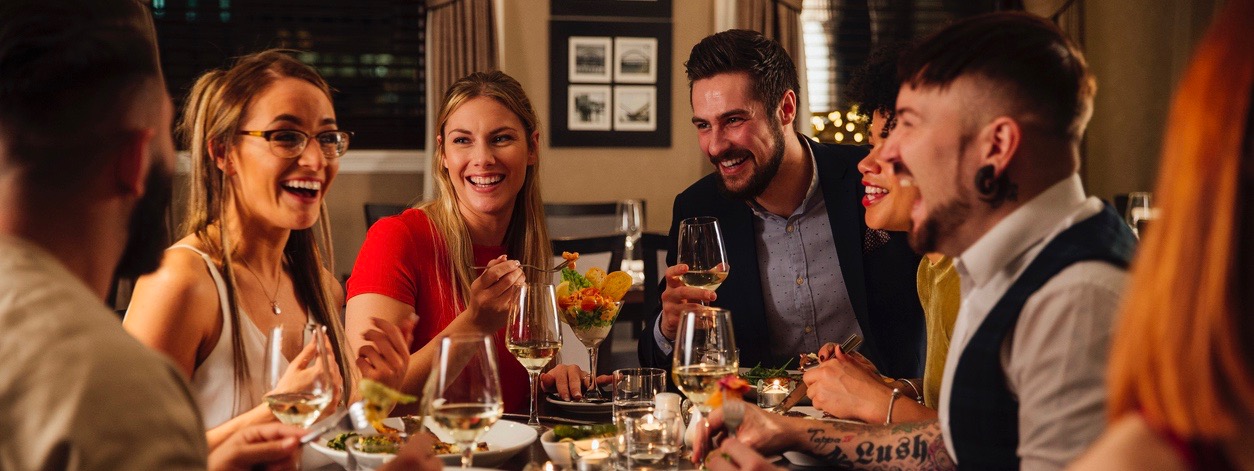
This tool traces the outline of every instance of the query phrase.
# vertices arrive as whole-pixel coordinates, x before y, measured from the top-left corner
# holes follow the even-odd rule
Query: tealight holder
[[[761,379],[757,383],[757,405],[764,409],[771,409],[783,402],[787,397],[796,387],[796,380],[789,377],[774,377]]]

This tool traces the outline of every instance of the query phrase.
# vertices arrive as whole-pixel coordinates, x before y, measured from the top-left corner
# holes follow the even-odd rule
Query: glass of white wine
[[[334,396],[336,385],[332,377],[324,327],[315,323],[308,323],[298,327],[280,325],[273,328],[267,341],[266,360],[266,380],[271,392],[264,397],[272,413],[283,423],[307,428],[316,421]],[[308,360],[298,364],[290,363],[309,348],[313,349]]]
[[[1140,237],[1140,228],[1143,222],[1153,219],[1153,208],[1151,202],[1151,194],[1148,192],[1134,192],[1129,194],[1128,201],[1127,212],[1124,218],[1135,236]]]
[[[530,380],[530,412],[528,425],[537,429],[542,428],[538,418],[538,377],[543,368],[551,362],[562,346],[562,341],[559,314],[554,286],[548,284],[528,283],[521,286],[518,291],[518,303],[510,309],[506,339],[508,349],[528,372]]]
[[[700,307],[682,313],[674,346],[672,376],[678,388],[706,415],[711,411],[706,401],[717,390],[719,379],[738,372],[738,353],[735,343],[731,312],[725,309],[709,307]]]
[[[431,393],[429,414],[435,424],[447,433],[461,449],[461,467],[467,468],[471,466],[475,442],[487,432],[503,415],[503,405],[497,364],[491,337],[484,335],[455,335],[441,338],[437,354],[428,383]]]
[[[679,277],[686,286],[715,291],[728,276],[729,266],[718,220],[713,217],[696,217],[682,220],[678,231],[678,249],[677,262],[688,265],[688,271]]]

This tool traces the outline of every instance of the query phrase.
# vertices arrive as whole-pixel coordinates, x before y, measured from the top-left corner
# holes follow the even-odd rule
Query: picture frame
[[[614,51],[614,81],[618,83],[656,83],[658,63],[657,58],[658,47],[657,38],[649,37],[614,37]]]
[[[551,0],[550,7],[550,14],[555,17],[566,16],[581,16],[585,17],[594,16],[619,17],[669,18],[672,16],[673,0]]]
[[[611,122],[611,87],[607,85],[570,85],[568,89],[567,108],[567,129],[573,131],[583,131],[594,130],[607,131],[612,129]]]
[[[613,69],[618,65],[611,64],[611,60],[617,62],[612,54],[613,38],[604,36],[571,36],[568,40],[568,81],[572,83],[592,82],[601,83],[610,83]]]
[[[621,85],[614,87],[613,114],[613,130],[618,131],[655,131],[657,127],[657,89],[653,86],[635,86]]]
[[[635,148],[669,148],[672,142],[672,75],[676,67],[672,62],[672,24],[668,21],[594,21],[586,19],[570,20],[553,19],[550,23],[549,57],[555,58],[550,71],[548,143],[555,148],[583,147],[596,148],[630,147]],[[606,82],[598,68],[589,68],[571,73],[578,64],[572,60],[571,46],[588,45],[605,49],[610,78]],[[624,68],[617,52],[618,44],[641,54],[653,54],[656,58],[647,69],[639,62],[626,61],[628,66]],[[606,96],[603,113],[596,112],[602,103],[600,96]]]

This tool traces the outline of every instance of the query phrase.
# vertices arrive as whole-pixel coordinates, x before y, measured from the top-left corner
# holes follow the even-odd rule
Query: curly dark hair
[[[859,104],[859,114],[871,119],[876,111],[882,113],[888,118],[880,137],[885,139],[896,123],[895,114],[895,104],[901,81],[897,75],[899,58],[911,48],[910,42],[896,42],[875,48],[861,68],[855,71],[847,87],[846,96],[850,101]]]

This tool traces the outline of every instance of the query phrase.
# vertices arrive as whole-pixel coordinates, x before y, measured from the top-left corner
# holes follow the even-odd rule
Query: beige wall
[[[1191,54],[1193,46],[1203,33],[1215,13],[1219,0],[1176,1],[1172,0],[1104,0],[1085,2],[1085,49],[1090,66],[1099,81],[1094,113],[1085,142],[1086,156],[1084,174],[1089,193],[1108,198],[1115,194],[1141,190],[1152,190],[1156,177],[1166,117],[1172,92]]]
[[[700,155],[695,132],[691,124],[687,82],[683,72],[683,64],[692,46],[702,38],[713,32],[713,0],[677,0],[674,5],[671,100],[672,126],[672,146],[668,149],[649,148],[635,149],[609,148],[552,148],[548,146],[547,122],[552,111],[549,107],[549,0],[504,1],[503,47],[501,69],[521,81],[542,120],[541,177],[544,199],[549,202],[576,202],[605,201],[629,198],[644,199],[647,205],[646,231],[665,231],[669,229],[673,199],[682,190],[713,169]]]
[[[350,272],[366,233],[364,210],[364,203],[409,204],[415,202],[422,194],[422,173],[397,173],[351,174],[341,173],[336,178],[326,200],[330,219],[333,223],[331,227],[335,253],[335,270],[338,277]]]

